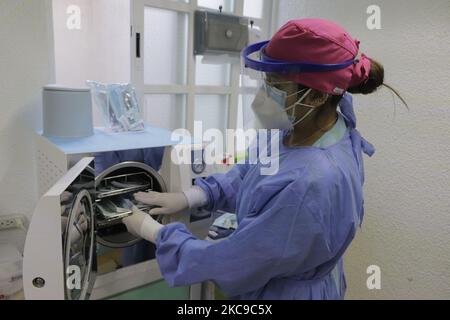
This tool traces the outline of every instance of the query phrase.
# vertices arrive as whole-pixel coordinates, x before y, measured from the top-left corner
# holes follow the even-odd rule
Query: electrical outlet
[[[1,230],[18,229],[23,229],[25,225],[24,220],[25,218],[22,216],[0,216],[0,232]]]

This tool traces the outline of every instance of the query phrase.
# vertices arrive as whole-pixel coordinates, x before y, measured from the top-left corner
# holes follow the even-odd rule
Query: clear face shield
[[[297,125],[303,121],[313,112],[315,107],[304,103],[305,100],[311,92],[311,89],[305,88],[287,79],[280,74],[274,73],[267,73],[247,68],[243,64],[241,69],[240,106],[241,122],[241,127],[246,130],[251,129],[268,129],[291,130]]]
[[[321,64],[302,62],[289,62],[272,59],[265,55],[265,49],[270,41],[265,41],[250,45],[243,51],[241,70],[241,90],[244,128],[257,128],[291,130],[309,117],[317,106],[306,103],[308,97],[311,93],[312,89],[302,87],[286,78],[287,74],[297,74],[305,72],[321,72],[334,71],[346,68],[355,62],[351,60],[338,64]]]

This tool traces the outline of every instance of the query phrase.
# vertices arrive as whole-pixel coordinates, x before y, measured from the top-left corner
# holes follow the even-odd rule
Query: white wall
[[[110,81],[125,82],[129,81],[130,60],[129,55],[129,0],[75,0],[71,1],[59,0],[54,2],[56,12],[63,12],[55,19],[55,40],[53,36],[52,0],[0,0],[0,177],[0,215],[20,214],[31,215],[37,202],[37,178],[33,138],[34,132],[42,127],[42,103],[41,90],[44,85],[57,82],[68,85],[80,86],[89,78],[107,82]],[[66,27],[66,11],[68,4],[79,4],[84,8],[82,30],[70,33]],[[91,17],[95,17],[95,29]],[[55,58],[57,74],[55,79]],[[94,36],[87,33],[93,31]],[[57,44],[55,49],[54,40]]]
[[[84,86],[86,80],[110,81],[125,82],[130,80],[130,4],[129,0],[53,0],[53,13],[55,38],[56,81],[61,84],[75,86]],[[72,5],[77,5],[81,10],[81,29],[69,30],[66,25],[69,15],[66,9]]]
[[[93,68],[95,72],[95,77],[98,81],[107,82],[129,82],[131,78],[131,52],[130,48],[131,34],[130,28],[131,24],[130,19],[131,13],[130,4],[130,0],[97,0],[92,2],[93,23],[95,24],[93,43],[91,45],[93,52],[92,56]]]
[[[31,215],[37,200],[37,178],[35,162],[35,151],[33,141],[33,134],[41,125],[42,120],[41,113],[42,104],[41,91],[43,86],[48,83],[54,82],[53,45],[51,22],[51,2],[47,0],[0,0],[0,136],[0,215],[19,214]]]
[[[92,39],[92,11],[91,0],[79,0],[75,1],[59,0],[53,0],[53,19],[55,47],[55,60],[56,82],[63,85],[72,86],[85,86],[86,76],[85,78],[86,70],[92,70],[93,63],[89,58]],[[67,14],[67,8],[71,5],[77,5],[80,9],[81,30],[69,30],[66,25],[69,18],[69,14]]]
[[[56,82],[59,84],[78,87],[86,86],[86,80],[93,80],[108,83],[118,83],[129,82],[131,77],[130,63],[130,0],[53,0],[53,9],[55,48]],[[71,15],[67,13],[67,8],[72,5],[77,5],[81,10],[81,29],[75,29],[71,30],[66,27],[67,21]],[[94,107],[94,121],[96,126],[103,126],[98,110]]]
[[[398,102],[395,116],[392,95],[385,89],[369,97],[356,96],[355,103],[359,121],[359,129],[368,140],[375,144],[377,152],[373,158],[366,160],[366,218],[362,230],[346,256],[347,281],[349,286],[347,299],[404,299],[423,298],[450,299],[450,84],[449,75],[450,57],[450,0],[420,0],[373,1],[361,0],[281,0],[279,25],[292,18],[315,17],[331,19],[341,24],[355,37],[361,40],[363,52],[384,64],[387,73],[386,82],[397,88],[409,103],[411,111],[407,113]],[[382,30],[369,31],[366,27],[366,8],[372,4],[380,5],[382,15]],[[382,290],[369,291],[366,286],[366,268],[373,264],[380,266],[382,273]]]

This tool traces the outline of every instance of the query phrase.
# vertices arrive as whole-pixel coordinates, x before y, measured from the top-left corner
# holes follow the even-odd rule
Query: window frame
[[[194,49],[194,12],[205,7],[198,7],[198,0],[189,0],[189,3],[179,1],[165,0],[131,0],[131,80],[133,84],[141,94],[141,105],[144,106],[143,102],[145,95],[185,95],[186,107],[185,113],[180,111],[180,116],[185,114],[185,124],[184,128],[192,132],[194,131],[195,111],[195,101],[197,95],[224,95],[228,96],[228,112],[227,121],[224,126],[229,129],[237,129],[239,98],[243,88],[240,88],[240,83],[241,65],[232,63],[230,73],[230,82],[229,86],[212,85],[196,85],[196,57],[193,53]],[[145,84],[144,79],[144,67],[145,47],[144,43],[145,37],[144,19],[145,7],[151,7],[179,12],[187,14],[188,22],[187,56],[186,77],[186,84],[182,85],[165,85]],[[278,0],[264,0],[263,15],[261,19],[250,17],[256,24],[261,27],[263,38],[269,38],[276,26],[278,7]],[[234,0],[233,14],[243,17],[244,7],[244,0]],[[140,58],[137,57],[137,34],[140,34]],[[146,110],[143,107],[145,116],[147,118]],[[180,123],[181,119],[176,119]]]

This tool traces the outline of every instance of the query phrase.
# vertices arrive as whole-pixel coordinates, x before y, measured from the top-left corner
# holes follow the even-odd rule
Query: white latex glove
[[[207,205],[209,201],[208,202],[208,197],[206,193],[203,189],[198,186],[194,186],[189,189],[184,191],[183,192],[187,199],[189,204],[189,208],[194,209],[203,207]]]
[[[147,192],[140,192],[134,195],[134,196],[137,201],[148,205],[161,207],[150,210],[149,215],[169,215],[178,213],[185,210],[189,208],[189,204],[186,196],[182,193],[169,193]]]
[[[65,191],[61,196],[60,200],[61,206],[61,215],[63,216],[67,216],[68,214],[68,210],[70,210],[72,206],[73,195],[71,192]],[[63,230],[65,229],[65,225],[63,225]]]
[[[128,231],[135,236],[142,238],[152,243],[156,244],[156,240],[159,232],[164,226],[156,221],[148,214],[140,210],[134,206],[132,215],[123,219],[122,221],[126,226]]]
[[[78,218],[78,221],[73,225],[71,226],[72,230],[72,234],[71,243],[74,244],[74,243],[79,241],[84,236],[88,229],[88,222],[85,216],[84,209]]]
[[[71,192],[65,191],[64,191],[61,196],[61,200],[60,198],[61,203],[65,203],[73,200],[73,194]]]
[[[71,244],[78,242],[85,234],[88,229],[88,221],[86,218],[86,208],[82,205],[79,212],[74,213],[77,217],[73,224],[69,226],[69,231],[71,235]],[[69,221],[68,214],[72,207],[72,201],[74,196],[72,192],[65,191],[61,196],[60,200],[61,202],[61,228],[63,232],[66,230],[67,225]]]

